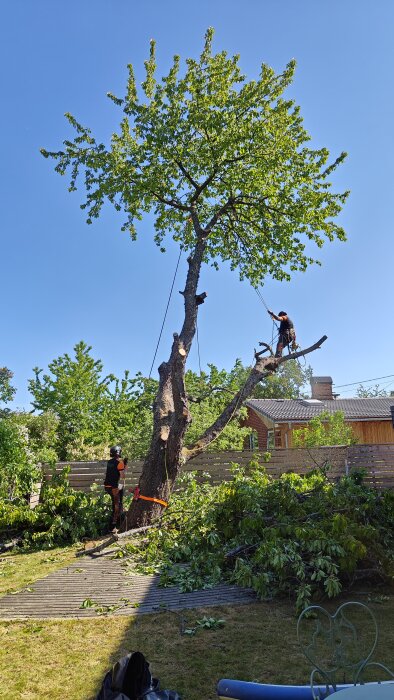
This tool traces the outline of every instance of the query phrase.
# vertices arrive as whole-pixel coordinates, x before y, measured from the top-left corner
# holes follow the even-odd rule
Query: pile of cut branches
[[[193,475],[184,475],[182,489],[173,494],[171,505],[156,528],[144,533],[143,538],[120,546],[119,555],[126,558],[130,566],[144,572],[160,572],[163,586],[175,584],[185,591],[212,586],[223,580],[253,588],[263,600],[284,595],[295,597],[297,611],[302,609],[313,600],[323,596],[334,597],[360,579],[367,578],[387,583],[394,582],[394,492],[379,493],[360,483],[360,478],[344,477],[334,484],[327,477],[327,470],[314,470],[304,477],[290,473],[274,481],[256,464],[248,477],[241,468],[234,467],[234,480],[215,486],[197,483]]]

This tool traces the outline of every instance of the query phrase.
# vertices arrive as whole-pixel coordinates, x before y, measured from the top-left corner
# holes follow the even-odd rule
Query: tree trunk
[[[194,224],[197,235],[197,242],[192,255],[188,259],[188,270],[185,289],[183,292],[185,312],[183,325],[180,335],[175,333],[169,360],[159,366],[159,386],[153,410],[153,432],[149,451],[145,460],[138,487],[141,496],[132,502],[128,516],[129,527],[139,527],[149,523],[160,514],[165,506],[154,500],[144,500],[143,496],[167,502],[176,478],[186,459],[182,451],[186,432],[191,420],[184,379],[186,362],[196,330],[198,306],[196,299],[198,281],[206,245],[207,232],[202,230],[196,220]]]

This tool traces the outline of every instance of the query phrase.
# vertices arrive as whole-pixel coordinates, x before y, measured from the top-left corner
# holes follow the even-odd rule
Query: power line
[[[394,377],[394,374],[390,375],[388,375],[381,377],[364,380],[361,380],[356,382],[340,385],[333,384],[335,385],[332,385],[336,388],[340,388],[348,386],[352,386],[358,384],[362,384],[368,382],[375,381],[388,378]]]
[[[391,386],[394,384],[394,379],[384,383],[378,388],[381,390],[386,390]],[[338,395],[342,397],[343,394],[354,392],[354,389],[350,388],[352,389],[346,389],[340,393],[342,394]],[[370,397],[373,398],[375,397]]]

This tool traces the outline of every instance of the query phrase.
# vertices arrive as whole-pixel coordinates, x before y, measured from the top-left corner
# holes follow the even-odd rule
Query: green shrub
[[[41,473],[39,468],[37,467],[34,454],[30,448],[29,443],[28,432],[25,426],[20,425],[14,422],[12,416],[0,419],[0,498],[5,498],[12,499],[22,497],[31,492],[33,483],[40,479]]]
[[[311,419],[305,427],[293,430],[292,434],[294,447],[312,447],[356,444],[359,440],[353,431],[352,426],[346,423],[344,413],[338,410],[332,414],[324,410],[323,412]]]
[[[43,486],[41,501],[34,510],[30,510],[27,504],[21,500],[12,503],[0,498],[0,536],[3,540],[10,532],[15,535],[22,535],[24,547],[48,547],[77,542],[84,537],[95,537],[101,534],[108,521],[110,512],[109,499],[100,491],[88,493],[71,489],[68,480],[69,469],[65,468],[62,474],[53,477],[52,481]]]
[[[305,477],[287,473],[277,480],[271,480],[262,469],[257,469],[247,478],[242,469],[235,469],[234,480],[214,487],[207,484],[199,485],[190,476],[183,479],[184,490],[173,495],[171,504],[158,529],[150,532],[147,544],[130,545],[126,548],[144,571],[160,571],[163,585],[178,584],[184,591],[213,585],[224,579],[242,586],[252,587],[263,599],[284,595],[295,596],[297,610],[302,609],[318,596],[334,597],[339,594],[344,583],[350,584],[358,569],[374,569],[377,575],[394,581],[394,494],[388,491],[381,495],[345,476],[337,483],[330,483],[324,473],[311,473]]]

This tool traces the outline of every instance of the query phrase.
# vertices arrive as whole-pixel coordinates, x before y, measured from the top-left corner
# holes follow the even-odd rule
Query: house
[[[248,409],[248,414],[244,424],[253,428],[248,447],[262,450],[292,447],[292,430],[305,426],[314,417],[323,412],[333,413],[337,411],[344,412],[345,422],[353,428],[354,433],[360,444],[371,444],[394,443],[394,397],[364,398],[336,398],[332,391],[332,378],[328,376],[311,378],[311,399],[251,399],[245,402]]]

